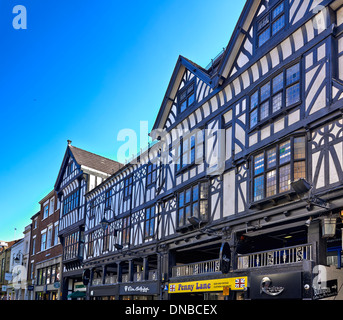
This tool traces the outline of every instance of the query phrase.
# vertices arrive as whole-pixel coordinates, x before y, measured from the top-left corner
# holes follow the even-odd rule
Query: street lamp
[[[101,228],[104,230],[102,231],[106,231],[106,230],[108,227],[110,223],[105,217],[105,215],[100,222]]]

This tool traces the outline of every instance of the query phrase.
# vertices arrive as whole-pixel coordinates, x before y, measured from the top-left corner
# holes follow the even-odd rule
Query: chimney
[[[71,140],[67,140],[68,146],[70,146],[72,142]]]

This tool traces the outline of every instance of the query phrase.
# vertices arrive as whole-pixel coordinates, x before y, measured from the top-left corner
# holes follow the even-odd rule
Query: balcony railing
[[[312,260],[312,244],[305,244],[300,246],[287,247],[279,249],[271,250],[260,252],[252,253],[238,256],[237,269],[241,270],[242,269],[258,268],[262,267],[280,265],[284,265],[297,263],[306,260]]]
[[[213,259],[215,260],[211,260],[193,263],[189,264],[181,265],[174,266],[172,269],[172,277],[178,277],[194,275],[210,273],[216,273],[221,272],[220,263],[219,259]]]

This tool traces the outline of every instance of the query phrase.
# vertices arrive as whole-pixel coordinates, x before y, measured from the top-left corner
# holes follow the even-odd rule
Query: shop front
[[[170,300],[222,300],[226,299],[233,300],[244,300],[246,297],[247,290],[249,286],[247,276],[243,276],[241,277],[220,278],[214,279],[200,280],[184,282],[179,282],[169,283],[168,288],[168,292],[170,295]]]
[[[160,298],[160,291],[161,289],[158,281],[145,281],[144,282],[136,283],[124,283],[119,285],[119,291],[120,299],[123,300],[159,300]]]

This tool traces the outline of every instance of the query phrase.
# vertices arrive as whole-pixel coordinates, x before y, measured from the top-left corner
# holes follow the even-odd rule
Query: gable
[[[79,174],[81,171],[80,165],[78,164],[73,156],[72,152],[70,150],[69,146],[68,146],[63,159],[57,179],[55,185],[55,190],[59,190],[63,188],[65,185],[69,183],[69,181]]]
[[[214,83],[208,71],[188,59],[180,56],[175,67],[164,98],[151,133],[150,134],[153,140],[158,137],[160,130],[165,130],[171,127],[178,120],[179,96],[189,83],[193,81],[195,85],[194,90],[195,95],[194,100],[194,105],[195,105],[205,98],[213,91]]]
[[[178,121],[178,115],[184,113],[184,114],[208,96],[213,90],[210,86],[187,69],[185,69],[182,79],[171,106],[169,113],[163,126],[163,130],[168,130],[172,126]],[[192,103],[188,102],[192,101]]]
[[[274,49],[282,44],[282,51],[281,56],[276,58],[283,60],[291,54],[294,49],[298,49],[303,45],[306,40],[309,41],[317,34],[326,28],[326,20],[319,13],[328,2],[328,0],[285,0],[281,1],[273,0],[264,0],[260,1],[247,1],[236,27],[225,52],[217,77],[224,79],[230,78],[244,71],[248,66]],[[318,16],[317,20],[313,22],[311,26],[301,27],[307,20],[316,15]],[[288,43],[284,42],[284,36],[289,33],[293,34]],[[272,63],[277,66],[278,61]],[[268,63],[270,63],[270,57],[268,57]]]

